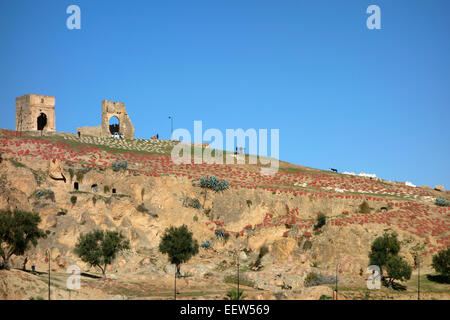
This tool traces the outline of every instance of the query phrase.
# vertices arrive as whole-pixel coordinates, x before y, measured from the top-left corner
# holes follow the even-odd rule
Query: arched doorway
[[[112,116],[109,121],[109,129],[111,134],[114,134],[115,132],[119,133],[120,132],[119,129],[120,125],[119,120],[116,116]]]
[[[47,123],[47,116],[43,113],[41,113],[37,119],[37,130],[41,131],[42,130],[46,127]]]

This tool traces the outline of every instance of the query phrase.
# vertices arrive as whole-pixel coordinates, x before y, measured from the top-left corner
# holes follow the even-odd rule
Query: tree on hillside
[[[386,264],[389,257],[398,255],[400,248],[400,243],[397,238],[397,234],[389,234],[385,233],[384,235],[375,239],[371,246],[371,250],[369,254],[370,264],[379,266],[381,271]]]
[[[395,280],[403,281],[411,279],[412,267],[408,265],[406,261],[399,256],[395,255],[389,257],[386,263],[386,269],[389,279],[388,286],[392,286]]]
[[[384,235],[375,239],[371,246],[371,250],[369,254],[370,264],[379,266],[383,280],[383,268],[385,268],[387,273],[387,278],[389,278],[388,285],[392,286],[394,280],[398,280],[402,281],[410,279],[412,269],[398,254],[400,251],[400,243],[395,233],[391,234],[384,233]]]
[[[172,226],[166,229],[162,237],[159,247],[160,252],[164,254],[168,254],[170,262],[176,265],[176,276],[180,276],[180,267],[181,263],[187,262],[191,257],[198,253],[199,247],[197,240],[193,239],[193,234],[188,229],[186,225],[182,225],[181,227],[176,228]]]
[[[124,250],[130,249],[130,243],[122,234],[116,231],[105,231],[97,229],[86,234],[81,234],[77,243],[74,251],[81,259],[83,261],[90,264],[91,266],[98,267],[102,272],[103,277],[106,278],[106,267],[113,263],[118,253]]]
[[[44,232],[38,228],[38,226],[41,220],[39,214],[16,210],[14,212],[8,211],[0,211],[0,256],[2,260],[0,264],[0,269],[10,269],[10,259],[12,255],[17,255],[15,256],[23,255],[30,245],[36,246],[39,238],[45,238],[46,236]]]
[[[433,256],[432,265],[436,272],[440,274],[445,277],[450,279],[450,247],[449,247],[445,250],[443,250]]]

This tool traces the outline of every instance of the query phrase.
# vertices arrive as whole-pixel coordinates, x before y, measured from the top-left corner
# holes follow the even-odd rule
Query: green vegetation
[[[202,241],[201,247],[207,249],[209,249],[211,247],[211,243],[207,240],[203,242]]]
[[[239,289],[239,293],[238,290],[236,288],[232,288],[232,289],[228,291],[224,299],[225,300],[243,300],[248,296],[244,295],[244,290]]]
[[[366,200],[364,200],[359,207],[359,212],[362,213],[366,214],[370,213],[371,208],[370,207]]]
[[[77,201],[77,196],[71,196],[70,200],[73,206],[74,205],[75,205]]]
[[[200,184],[201,188],[210,189],[216,192],[220,192],[228,189],[229,187],[229,183],[225,180],[220,181],[217,177],[213,176],[209,176],[207,177],[202,177],[200,180]]]
[[[91,266],[98,267],[102,272],[103,277],[106,278],[106,267],[114,261],[118,253],[131,247],[129,243],[121,233],[114,231],[105,231],[97,229],[86,234],[81,234],[75,247],[75,252],[81,259],[83,261],[90,264]]]
[[[34,176],[36,182],[39,187],[43,182],[44,182],[46,178],[46,174],[42,171],[40,170],[35,170],[30,168]]]
[[[194,198],[187,197],[183,199],[182,200],[183,206],[185,207],[189,207],[197,209],[200,209],[201,207],[200,201],[199,200]]]
[[[84,176],[84,172],[82,171],[77,171],[75,177],[76,175],[76,179],[80,184],[83,180]]]
[[[136,208],[137,211],[143,213],[148,213],[149,211],[142,202],[141,204],[139,204]]]
[[[186,225],[182,225],[181,227],[176,228],[172,226],[166,229],[162,237],[161,241],[159,245],[159,251],[164,254],[168,254],[170,263],[171,263],[176,265],[176,276],[180,276],[180,267],[181,263],[187,262],[191,257],[197,254],[199,250],[199,246],[197,240],[193,239],[193,234],[188,229]]]
[[[325,295],[321,295],[319,299],[320,300],[331,300],[332,298],[332,297]]]
[[[437,197],[439,198],[436,198],[435,203],[436,205],[446,207],[450,206],[450,201],[445,198],[441,197]]]
[[[46,200],[50,200],[54,202],[55,202],[55,196],[53,191],[49,189],[47,190],[39,190],[35,191],[33,195],[34,195],[35,198],[40,199],[42,198]]]
[[[269,252],[269,250],[267,246],[263,245],[264,246],[260,247],[258,256],[253,266],[254,267],[259,269],[261,266],[261,261],[264,256]]]
[[[9,160],[13,166],[18,167],[25,167],[27,166],[22,163],[18,161],[13,159],[9,159]]]
[[[147,209],[143,203],[142,203],[136,207],[136,209],[137,211],[142,213],[147,214],[155,218],[159,216],[158,215],[151,212]]]
[[[398,280],[402,281],[409,280],[411,276],[412,269],[398,254],[400,250],[400,243],[397,238],[397,234],[389,234],[385,233],[384,235],[375,239],[371,246],[371,250],[369,253],[370,265],[377,265],[380,269],[381,276],[383,273],[383,268],[386,268],[388,281],[387,281],[386,285],[393,288],[394,280]],[[383,275],[381,279],[386,280]]]
[[[450,247],[449,247],[445,250],[443,250],[433,256],[432,265],[436,272],[440,274],[442,276],[446,278],[450,279]]]
[[[72,181],[75,174],[73,168],[69,168],[68,172],[69,171],[70,180]]]
[[[127,165],[128,165],[127,161],[117,161],[119,162],[114,162],[112,165],[112,170],[116,172],[120,171],[121,170],[125,170],[127,169]]]
[[[321,229],[326,223],[326,218],[325,214],[321,213],[319,213],[317,218],[317,222],[314,227],[314,231]]]
[[[394,280],[405,281],[410,279],[411,277],[412,270],[411,266],[408,265],[406,261],[405,261],[399,256],[391,256],[386,262],[386,270],[390,279],[389,280],[388,285],[392,287]]]
[[[249,287],[253,287],[255,285],[253,281],[246,279],[241,276],[239,278],[239,284],[245,286]],[[233,284],[237,284],[238,280],[236,275],[229,275],[224,278],[224,282],[227,283]]]
[[[39,238],[45,238],[46,234],[38,228],[41,219],[39,214],[16,210],[14,212],[8,211],[0,211],[0,256],[3,260],[0,264],[0,269],[10,269],[10,259],[12,255],[18,256],[23,255],[30,245],[36,246]]]
[[[310,240],[306,240],[303,245],[303,250],[306,250],[304,251],[311,249],[312,247],[312,242]]]
[[[305,287],[309,287],[321,285],[326,284],[331,284],[335,282],[335,277],[333,276],[328,276],[319,274],[314,272],[310,272],[307,276],[304,281],[304,285]]]

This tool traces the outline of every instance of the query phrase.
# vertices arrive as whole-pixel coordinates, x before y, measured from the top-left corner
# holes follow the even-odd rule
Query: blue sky
[[[14,129],[14,98],[29,93],[56,95],[56,127],[57,131],[74,132],[77,126],[95,126],[100,124],[101,101],[105,99],[125,102],[138,138],[147,138],[158,133],[162,139],[170,135],[170,115],[174,116],[174,127],[193,130],[193,120],[202,120],[204,129],[263,128],[280,130],[280,158],[289,162],[322,169],[335,168],[344,171],[375,173],[380,177],[398,181],[410,181],[418,185],[450,184],[449,155],[450,85],[450,1],[317,0],[313,1],[238,0],[172,1],[66,1],[0,0],[0,103],[2,110],[0,127]],[[81,7],[81,30],[68,30],[66,9],[71,3]],[[368,30],[366,9],[371,3],[381,7],[381,30]]]

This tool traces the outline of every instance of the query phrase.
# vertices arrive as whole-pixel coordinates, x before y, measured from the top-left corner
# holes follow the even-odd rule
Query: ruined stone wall
[[[38,118],[41,114],[45,114],[46,118],[46,124],[42,130],[46,132],[55,132],[55,96],[50,96],[33,94],[29,94],[16,98],[16,114],[15,131],[38,131]]]
[[[115,102],[106,100],[102,100],[102,119],[101,126],[102,136],[111,136],[109,125],[111,117],[116,116],[119,121],[119,131],[123,134],[125,138],[134,138],[134,127],[129,117],[126,109],[124,103],[120,102]]]
[[[83,136],[88,135],[92,136],[101,137],[102,135],[102,128],[101,126],[97,126],[93,127],[86,126],[84,127],[79,127],[75,130],[78,132],[80,132],[80,135]]]

